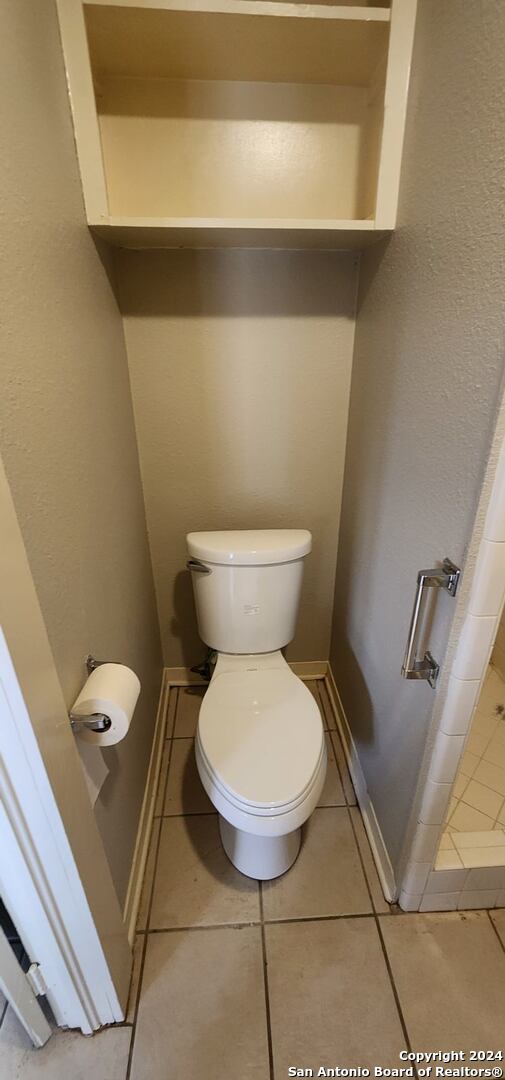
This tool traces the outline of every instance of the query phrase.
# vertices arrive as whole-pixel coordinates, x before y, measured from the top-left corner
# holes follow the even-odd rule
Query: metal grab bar
[[[427,588],[444,588],[452,597],[456,595],[461,572],[459,568],[449,559],[445,557],[441,568],[424,569],[418,572],[415,598],[402,669],[402,676],[407,679],[427,680],[432,688],[435,688],[440,669],[438,664],[429,651],[425,652],[423,659],[416,658],[419,619],[423,606],[424,595]]]

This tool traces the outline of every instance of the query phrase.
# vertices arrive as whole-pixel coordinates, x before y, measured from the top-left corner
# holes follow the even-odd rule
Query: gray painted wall
[[[128,664],[136,670],[144,686],[127,740],[104,752],[110,771],[96,806],[96,815],[120,901],[124,900],[145,784],[161,677],[161,655],[122,323],[109,280],[110,266],[101,260],[85,224],[55,5],[27,0],[1,0],[1,123],[4,145],[10,148],[0,162],[0,218],[2,258],[0,262],[2,389],[0,397],[0,447],[65,699],[70,708],[85,678],[84,658],[88,652]]]
[[[462,5],[461,0],[419,0],[402,180],[398,230],[390,242],[368,250],[362,258],[334,612],[331,662],[393,866],[398,866],[435,697],[428,685],[402,681],[400,674],[417,570],[448,555],[461,564],[465,560],[490,443],[503,369],[505,316],[505,172],[502,159],[505,142],[505,4],[497,0]],[[429,639],[434,656],[443,661],[455,605],[446,595],[439,595]]]

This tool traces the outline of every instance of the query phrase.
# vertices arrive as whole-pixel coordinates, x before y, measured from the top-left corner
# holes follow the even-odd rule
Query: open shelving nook
[[[394,227],[416,0],[393,0],[392,7],[348,3],[308,5],[277,0],[57,0],[88,223],[92,229],[113,244],[134,248],[227,246],[360,248]]]

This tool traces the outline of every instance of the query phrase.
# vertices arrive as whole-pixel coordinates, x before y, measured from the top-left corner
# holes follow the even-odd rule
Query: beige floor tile
[[[459,771],[464,775],[470,778],[473,774],[478,765],[480,760],[478,756],[465,750],[460,762]]]
[[[171,687],[168,692],[167,713],[167,719],[165,735],[167,739],[172,736],[174,727],[179,690],[177,687]]]
[[[338,769],[333,744],[328,732],[325,736],[327,753],[327,770],[325,784],[318,803],[319,806],[346,806],[346,801]]]
[[[450,823],[452,827],[461,832],[466,832],[483,831],[487,829],[492,830],[494,822],[493,818],[486,815],[481,812],[466,805],[465,803],[458,802],[450,816]]]
[[[260,928],[248,927],[151,935],[148,944],[130,1080],[214,1080],[267,1080],[269,1074],[261,938]]]
[[[482,760],[477,767],[474,774],[474,779],[495,791],[505,796],[505,769],[488,761]]]
[[[489,915],[495,927],[504,948],[505,950],[505,908],[501,908],[489,912]]]
[[[155,819],[153,825],[146,864],[137,920],[137,931],[142,931],[146,929],[154,875],[157,848],[161,819]]]
[[[175,737],[193,737],[196,733],[197,722],[200,708],[207,686],[195,686],[191,687],[180,688],[178,699],[174,733]]]
[[[338,731],[332,731],[330,736],[332,740],[346,798],[349,805],[357,805],[356,796],[347,765],[345,754]]]
[[[217,815],[196,815],[183,818],[162,818],[162,829],[150,924],[150,929],[258,921],[259,917],[259,892],[257,883],[241,874],[231,864],[223,849],[219,832]]]
[[[215,808],[209,799],[202,785],[197,769],[194,753],[194,739],[173,739],[172,750],[163,814],[167,816],[192,813],[215,812]]]
[[[125,1080],[132,1029],[128,1027],[111,1027],[97,1033],[90,1039],[76,1032],[57,1030],[42,1049],[34,1048],[11,1008],[9,1007],[0,1030],[0,1075],[3,1080],[70,1080]]]
[[[391,918],[381,917],[381,926],[401,1006],[412,1046],[423,1050],[446,1049],[503,1049],[503,995],[505,984],[505,957],[486,913],[480,912],[462,914],[453,912],[441,914],[409,914]]]
[[[379,877],[362,818],[360,810],[356,807],[351,807],[350,812],[369,888],[372,895],[374,910],[378,913],[388,914],[391,909],[389,904],[386,900],[383,893]]]
[[[170,758],[172,743],[170,739],[166,739],[164,745],[162,755],[162,759],[154,812],[155,816],[161,815],[163,808],[165,794],[167,775]]]
[[[319,707],[320,704],[318,690],[318,684],[319,680],[315,679],[305,679],[303,681],[314,697]]]
[[[276,1080],[287,1077],[289,1065],[297,1064],[314,1069],[314,1076],[320,1066],[399,1066],[398,1054],[404,1046],[404,1039],[374,919],[365,918],[272,925],[265,927],[273,1050]]]
[[[146,934],[137,934],[133,944],[133,958],[132,969],[125,1020],[129,1023],[133,1023],[134,1019],[138,993],[141,972],[144,947],[146,939]]]
[[[341,808],[315,810],[304,829],[304,836],[300,853],[293,867],[278,879],[263,884],[263,906],[265,919],[286,919],[372,912],[372,907],[360,861],[357,847],[347,809]]]
[[[318,688],[324,724],[325,729],[330,730],[336,730],[336,725],[335,720],[328,693],[324,680],[320,680]]]
[[[480,784],[477,780],[473,779],[468,784],[465,791],[463,800],[465,804],[482,812],[494,819],[497,815],[503,802],[503,796]]]

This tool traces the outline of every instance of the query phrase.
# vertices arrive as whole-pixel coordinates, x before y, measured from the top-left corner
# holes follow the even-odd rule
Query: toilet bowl
[[[249,531],[193,533],[186,536],[200,636],[217,655],[217,661],[200,710],[195,745],[197,767],[206,792],[219,813],[220,834],[225,851],[234,865],[249,877],[266,880],[280,876],[294,863],[300,849],[301,827],[317,804],[326,775],[326,750],[320,713],[312,694],[290,668],[280,650],[294,637],[303,571],[303,560],[311,548],[311,534],[305,530],[259,530]]]
[[[280,652],[237,657],[219,653],[214,673],[200,710],[195,747],[197,766],[205,790],[218,811],[221,837],[226,853],[235,866],[249,877],[266,880],[283,874],[296,859],[300,847],[301,827],[316,806],[324,783],[326,768],[326,751],[320,714],[312,694],[291,670]]]

